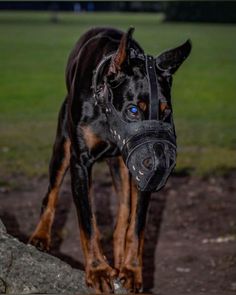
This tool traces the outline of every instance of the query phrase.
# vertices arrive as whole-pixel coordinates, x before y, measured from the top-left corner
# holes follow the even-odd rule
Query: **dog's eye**
[[[141,119],[142,115],[142,114],[138,106],[134,105],[129,105],[125,110],[125,117],[130,121],[136,121],[140,119]]]
[[[129,108],[129,111],[133,114],[135,115],[138,114],[138,108],[135,106],[133,106]]]

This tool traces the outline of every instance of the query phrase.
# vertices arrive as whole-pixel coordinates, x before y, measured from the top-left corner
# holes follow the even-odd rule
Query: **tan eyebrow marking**
[[[160,105],[160,109],[162,113],[165,109],[169,108],[168,104],[165,102],[166,103],[161,102]]]
[[[143,111],[145,111],[147,108],[147,104],[144,102],[142,101],[138,103],[139,108]]]

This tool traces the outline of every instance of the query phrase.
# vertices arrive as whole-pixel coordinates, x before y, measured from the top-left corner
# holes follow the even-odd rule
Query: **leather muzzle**
[[[124,161],[140,191],[158,191],[164,186],[168,178],[176,163],[176,138],[174,130],[171,124],[155,120],[147,120],[127,123],[121,118],[111,103],[108,105],[107,112],[107,117],[111,127],[110,131],[112,136],[112,140],[116,143],[120,150]]]

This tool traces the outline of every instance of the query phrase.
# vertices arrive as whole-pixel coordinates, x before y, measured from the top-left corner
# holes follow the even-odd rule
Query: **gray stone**
[[[0,235],[4,233],[6,233],[6,229],[4,225],[1,220],[0,218]]]
[[[7,234],[4,226],[0,219],[0,294],[14,294],[49,293],[86,294],[91,293],[91,289],[89,290],[86,286],[84,280],[84,274],[82,271],[73,269],[70,266],[56,258],[48,254],[40,252],[30,245],[26,245]]]
[[[60,294],[64,293],[69,294],[90,294],[94,293],[92,289],[90,289],[86,286],[84,278],[85,276],[83,271],[71,268],[71,267],[57,258],[45,253],[39,251],[34,247],[30,245],[25,245],[15,238],[6,233],[6,229],[1,220],[0,221],[0,294]],[[119,281],[115,279],[114,284],[115,294],[126,294],[127,292]]]

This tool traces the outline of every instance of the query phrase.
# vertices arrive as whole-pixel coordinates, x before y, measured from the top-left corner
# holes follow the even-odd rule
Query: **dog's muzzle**
[[[174,167],[176,162],[176,148],[175,141],[171,134],[171,130],[163,130],[164,126],[158,122],[152,122],[152,126],[143,126],[145,131],[134,135],[129,138],[121,151],[125,162],[136,183],[141,191],[158,191],[166,184],[167,179]]]
[[[122,155],[129,170],[138,186],[141,191],[157,191],[161,189],[166,183],[167,179],[174,167],[176,162],[176,149],[174,144],[169,140],[160,138],[158,132],[148,132],[138,136],[134,136],[129,139],[127,143],[124,147],[122,151]],[[137,137],[140,137],[142,142],[137,142]]]
[[[173,124],[155,120],[147,120],[135,122],[130,122],[128,123],[122,120],[111,103],[107,110],[107,117],[112,128],[110,129],[113,139],[120,149],[124,161],[140,191],[158,191],[164,186],[171,172],[175,166],[176,160],[176,138]]]

